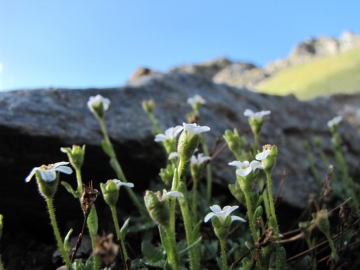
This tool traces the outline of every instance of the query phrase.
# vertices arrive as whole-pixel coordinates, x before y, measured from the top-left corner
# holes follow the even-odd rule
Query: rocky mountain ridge
[[[183,65],[169,69],[167,72],[172,73],[182,72],[201,75],[211,79],[217,83],[223,83],[240,88],[244,87],[254,89],[257,84],[284,69],[305,63],[317,58],[334,55],[360,47],[360,36],[349,31],[344,31],[339,38],[335,38],[326,36],[320,36],[316,38],[309,38],[295,46],[291,51],[287,58],[269,62],[265,67],[259,67],[251,63],[245,62],[232,61],[225,57],[221,57],[216,59],[197,64]],[[129,82],[134,82],[140,76],[157,73],[153,70],[141,67],[130,77]]]

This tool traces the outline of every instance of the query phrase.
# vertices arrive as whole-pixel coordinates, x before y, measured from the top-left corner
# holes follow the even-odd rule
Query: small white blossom
[[[195,135],[200,133],[209,131],[210,129],[209,127],[205,126],[199,126],[195,123],[191,124],[183,123],[183,129],[187,130],[190,134]]]
[[[123,181],[116,179],[111,180],[116,184],[117,189],[119,190],[121,186],[125,186],[131,188],[135,187],[134,186],[134,184],[129,182],[121,182]]]
[[[207,156],[203,156],[205,155],[201,153],[197,155],[197,158],[194,154],[191,158],[190,162],[193,164],[200,165],[206,161],[211,159],[211,157]]]
[[[259,161],[253,160],[250,164],[249,161],[244,161],[242,166],[239,166],[237,170],[236,169],[236,173],[242,177],[244,177],[251,173],[253,171],[255,172],[256,169],[264,169],[265,167]]]
[[[100,105],[102,102],[104,111],[105,111],[109,108],[110,102],[110,100],[106,98],[105,98],[98,94],[98,95],[90,97],[88,103],[87,101],[87,105],[91,112],[94,112],[92,113],[96,114],[93,107],[96,107]]]
[[[265,149],[264,151],[257,154],[255,158],[257,158],[255,159],[262,161],[260,160],[266,159],[266,158],[270,153],[271,149]]]
[[[249,164],[249,162],[247,161],[243,162],[239,161],[233,161],[229,163],[228,164],[228,165],[233,166],[239,167],[248,166]]]
[[[272,112],[270,111],[262,111],[254,113],[252,110],[248,109],[246,109],[244,113],[245,116],[252,118],[260,119],[264,117],[262,116],[268,115]]]
[[[195,103],[205,104],[206,102],[200,95],[196,94],[195,96],[187,99],[187,103],[191,105],[192,107],[193,105],[194,107]]]
[[[228,215],[232,212],[238,208],[238,206],[225,206],[222,210],[221,207],[218,205],[214,205],[209,208],[213,211],[205,215],[204,222],[208,222],[213,216],[217,216],[221,222],[222,223],[224,223],[225,220]],[[232,221],[236,221],[236,220],[244,222],[246,222],[247,221],[242,218],[237,216],[231,216],[232,220]]]
[[[337,116],[335,117],[331,120],[327,122],[327,124],[329,128],[335,125],[338,125],[342,120],[342,116]]]
[[[159,199],[160,201],[164,201],[166,199],[164,198],[171,197],[182,198],[184,197],[183,194],[177,191],[171,191],[167,192],[164,188],[163,193],[163,194]]]
[[[174,158],[179,158],[179,154],[177,152],[173,152],[169,154],[168,160],[170,160]]]
[[[157,134],[155,137],[155,142],[163,142],[167,140],[171,140],[177,137],[178,134],[184,129],[183,127],[179,125],[179,126],[168,128],[165,132],[165,134]]]
[[[70,174],[72,173],[72,169],[67,166],[63,166],[69,164],[69,162],[58,162],[58,163],[46,165],[41,165],[43,166],[33,168],[29,175],[26,177],[25,181],[28,182],[30,181],[37,171],[39,171],[42,180],[46,182],[50,182],[56,179],[56,171],[61,172],[66,174]]]

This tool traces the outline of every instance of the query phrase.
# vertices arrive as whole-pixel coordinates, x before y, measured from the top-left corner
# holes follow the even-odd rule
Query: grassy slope
[[[256,88],[260,92],[282,95],[293,93],[300,99],[309,99],[318,96],[339,93],[360,93],[360,48],[359,48],[333,56],[314,60],[308,63],[298,66],[289,68],[279,72],[274,76],[260,83]]]

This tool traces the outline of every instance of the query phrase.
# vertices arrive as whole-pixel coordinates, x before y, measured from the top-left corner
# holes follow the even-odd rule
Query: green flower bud
[[[316,218],[315,222],[318,228],[325,234],[331,233],[330,232],[330,226],[328,218],[328,213],[326,209],[322,209],[316,213]]]
[[[105,201],[111,206],[115,206],[116,202],[118,201],[119,191],[121,186],[125,186],[130,188],[134,187],[134,184],[133,183],[123,182],[117,179],[111,179],[113,180],[108,180],[105,184],[101,183],[100,182],[100,187],[102,191],[104,198]]]
[[[256,158],[257,160],[261,160],[261,162],[264,166],[267,173],[270,173],[276,163],[277,153],[278,155],[278,149],[276,145],[271,146],[270,144],[263,146],[263,152],[260,153],[256,155]]]
[[[35,174],[39,189],[40,194],[44,196],[46,198],[52,198],[54,195],[56,193],[59,181],[59,173],[56,173],[55,179],[52,181],[44,181],[41,177],[41,173],[38,171],[36,171]]]
[[[237,156],[239,154],[240,148],[240,142],[239,135],[236,129],[235,128],[233,134],[230,130],[226,130],[224,135],[223,136],[223,137],[228,145],[229,149]]]
[[[254,174],[251,170],[251,172],[245,176],[240,176],[237,172],[236,174],[237,180],[239,184],[240,189],[245,193],[250,193],[254,185],[255,177],[254,178]]]
[[[151,100],[144,100],[142,103],[142,107],[144,111],[148,114],[152,114],[153,112],[154,106],[155,108],[155,104],[154,100],[150,99]]]
[[[199,134],[192,135],[186,130],[184,130],[181,134],[178,141],[178,153],[181,160],[187,161],[191,158],[201,138]]]
[[[106,98],[104,98],[100,95],[98,95],[94,97],[90,97],[88,103],[87,102],[88,107],[93,114],[97,117],[101,119],[104,117],[105,112],[108,108],[110,104],[110,100]]]
[[[170,208],[167,201],[162,201],[160,192],[155,193],[151,191],[146,191],[146,193],[144,197],[145,205],[149,213],[153,220],[161,226],[166,227],[168,227],[170,222]]]
[[[82,147],[75,145],[73,145],[72,148],[67,147],[67,148],[64,147],[60,149],[63,152],[67,154],[70,162],[74,168],[80,169],[83,164],[84,157],[85,151],[85,145],[82,146]]]
[[[245,205],[246,205],[246,202],[244,193],[242,189],[240,188],[239,181],[237,181],[233,184],[229,184],[228,187],[232,195],[241,203]]]
[[[163,168],[161,169],[159,174],[162,180],[165,184],[165,185],[170,186],[173,180],[174,173],[174,169],[172,165],[168,164],[166,168]]]
[[[116,185],[112,180],[109,180],[105,183],[107,184],[100,183],[100,187],[105,201],[108,205],[114,206],[118,200],[119,195],[119,191]]]
[[[189,160],[192,156],[201,138],[200,133],[209,131],[210,129],[209,127],[205,126],[198,126],[195,124],[189,124],[183,123],[184,130],[182,132],[179,138],[178,143],[178,152],[180,159],[184,161],[185,162]]]
[[[232,222],[232,218],[231,216],[227,216],[225,219],[224,223],[221,223],[220,219],[216,216],[215,216],[211,219],[214,230],[214,231],[216,235],[219,239],[225,239],[227,236],[230,230],[230,227]]]

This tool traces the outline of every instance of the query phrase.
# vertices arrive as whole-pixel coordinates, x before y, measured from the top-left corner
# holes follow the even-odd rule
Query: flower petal
[[[56,174],[54,169],[46,170],[41,169],[37,170],[39,171],[41,178],[43,181],[48,182],[54,181],[56,177]]]
[[[123,182],[122,181],[117,179],[115,179],[111,180],[115,183],[118,189],[121,187],[119,186],[125,186],[131,188],[135,187],[134,186],[134,184],[133,183]]]
[[[216,215],[215,213],[211,212],[207,214],[204,219],[204,222],[208,222],[212,217]]]
[[[71,168],[67,166],[59,166],[53,169],[56,171],[61,172],[67,174],[71,174],[73,172]]]
[[[271,150],[269,149],[266,150],[257,154],[255,158],[258,160],[262,160],[264,159],[269,155]]]
[[[233,221],[231,222],[236,221],[246,222],[246,220],[238,216],[231,216],[232,220]]]
[[[35,174],[36,171],[40,169],[36,167],[37,168],[33,168],[29,175],[26,177],[25,182],[29,182]]]
[[[158,134],[155,136],[155,140],[153,141],[158,142],[162,142],[166,140],[166,136],[163,134]]]
[[[172,152],[171,154],[170,152],[168,159],[170,160],[176,157],[177,158],[179,158],[179,154],[176,152]]]
[[[233,161],[229,163],[228,164],[228,165],[233,166],[240,167],[249,166],[249,162],[247,161],[242,162],[240,161]]]
[[[243,168],[245,167],[243,167],[236,170],[236,173],[241,176],[244,177],[251,173],[252,169],[249,165],[248,167]]]
[[[193,135],[198,134],[204,132],[206,132],[210,130],[210,128],[206,126],[198,126],[197,124],[193,123],[194,124],[189,124],[183,123],[183,125],[184,129],[188,131],[189,133]]]
[[[256,169],[265,169],[265,166],[260,162],[256,160],[253,160],[250,164],[250,166],[254,172]]]
[[[218,205],[212,205],[214,206],[210,206],[210,209],[215,213],[221,212],[222,210],[220,206]]]
[[[180,198],[184,197],[183,194],[177,191],[173,191],[167,192],[165,190],[163,191],[162,200],[163,200],[167,197],[175,197]]]
[[[64,165],[68,165],[70,163],[68,162],[56,162],[58,163],[54,163],[53,166],[54,169],[60,166]]]
[[[247,108],[244,112],[244,115],[248,117],[253,117],[254,116],[254,112],[252,110],[248,109]]]

